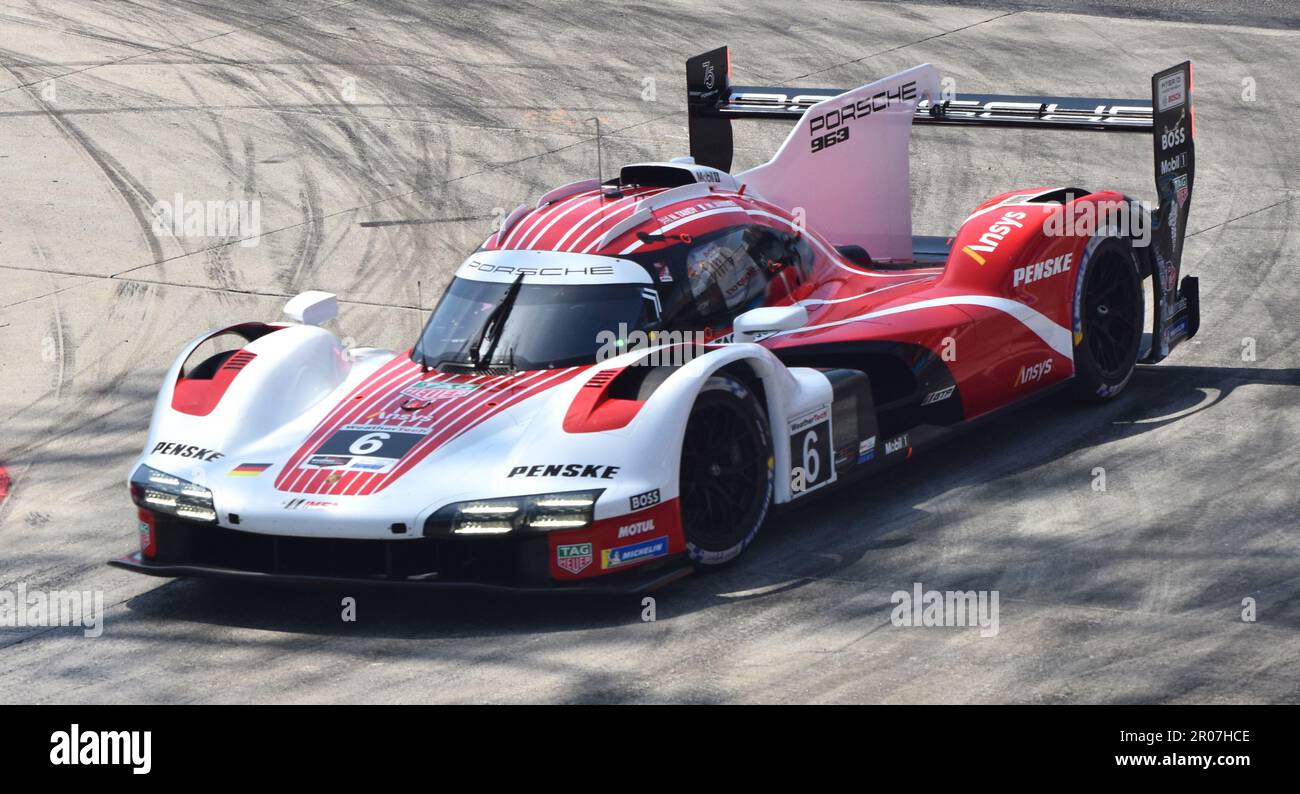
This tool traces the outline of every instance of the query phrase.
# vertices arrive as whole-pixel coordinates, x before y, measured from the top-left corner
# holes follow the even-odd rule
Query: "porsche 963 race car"
[[[1197,279],[1179,274],[1195,171],[1191,63],[1153,75],[1150,100],[941,94],[936,70],[925,64],[850,90],[732,85],[725,47],[687,61],[690,156],[623,166],[616,177],[566,184],[517,209],[459,266],[418,339],[405,351],[345,347],[323,324],[337,313],[335,296],[311,291],[288,301],[282,321],[234,323],[193,340],[176,358],[159,392],[146,445],[128,478],[139,519],[139,550],[112,563],[141,573],[436,586],[639,591],[739,558],[773,510],[920,454],[968,424],[1064,388],[1098,401],[1123,391],[1138,363],[1155,363],[1198,330]],[[1152,137],[1157,202],[1153,207],[1116,191],[1040,185],[995,195],[964,216],[950,238],[913,236],[908,155],[911,128],[939,125],[1145,134]],[[732,121],[743,119],[790,119],[795,127],[768,163],[732,174]]]

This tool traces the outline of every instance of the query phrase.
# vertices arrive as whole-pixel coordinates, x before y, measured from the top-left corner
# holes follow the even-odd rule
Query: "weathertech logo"
[[[133,767],[133,774],[148,774],[151,769],[151,731],[81,731],[78,724],[72,724],[69,731],[57,731],[50,735],[52,746],[49,757],[51,765],[121,765]]]
[[[1050,358],[1033,365],[1020,367],[1016,380],[1013,386],[1018,386],[1035,382],[1047,376],[1052,370],[1052,361]]]
[[[1016,228],[1023,228],[1023,221],[1027,216],[1025,212],[1015,211],[1008,211],[984,233],[980,237],[978,243],[965,246],[962,250],[981,266],[987,262],[982,254],[990,254],[994,252],[1002,241]]]

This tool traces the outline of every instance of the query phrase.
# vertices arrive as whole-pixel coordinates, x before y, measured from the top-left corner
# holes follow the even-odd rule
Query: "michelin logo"
[[[668,538],[665,536],[630,545],[602,550],[602,569],[616,568],[650,559],[666,556],[668,552]]]

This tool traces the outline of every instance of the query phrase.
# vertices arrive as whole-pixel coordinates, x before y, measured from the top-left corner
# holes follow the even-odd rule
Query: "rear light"
[[[154,516],[150,511],[143,509],[138,510],[140,544],[142,556],[152,560],[156,555],[156,528]]]

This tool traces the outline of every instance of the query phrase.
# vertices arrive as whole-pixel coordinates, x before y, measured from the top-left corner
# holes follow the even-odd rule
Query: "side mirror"
[[[321,291],[308,291],[295,296],[286,303],[283,310],[285,317],[291,321],[306,325],[320,325],[337,317],[338,308],[336,295]]]
[[[794,330],[806,325],[808,320],[807,310],[803,306],[797,305],[755,308],[740,315],[733,322],[734,341],[738,343],[753,341],[776,332]]]

